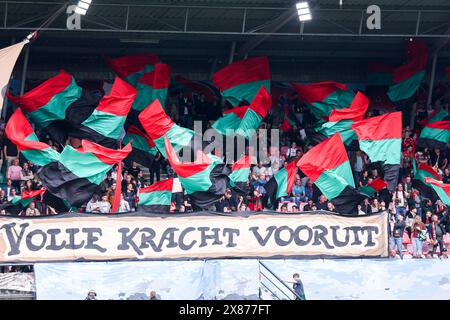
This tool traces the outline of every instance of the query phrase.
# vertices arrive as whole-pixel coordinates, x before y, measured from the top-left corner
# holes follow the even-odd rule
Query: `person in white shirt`
[[[286,155],[287,158],[291,158],[296,156],[297,154],[297,147],[296,142],[292,142],[291,146],[292,147],[288,149]]]
[[[87,203],[86,210],[87,213],[95,212],[99,213],[100,211],[100,207],[99,196],[96,194],[94,194],[90,201]]]
[[[100,205],[100,212],[103,213],[110,213],[111,209],[111,204],[108,202],[106,194],[102,196],[102,202],[101,200],[99,207]]]
[[[121,194],[121,198],[119,206],[119,212],[129,212],[131,211],[130,206],[128,202],[124,200],[123,195],[124,194]]]
[[[393,203],[395,207],[396,213],[396,218],[400,213],[404,218],[406,215],[406,213],[407,201],[405,192],[403,190],[403,186],[400,184],[398,184],[397,188],[393,195],[392,200]]]

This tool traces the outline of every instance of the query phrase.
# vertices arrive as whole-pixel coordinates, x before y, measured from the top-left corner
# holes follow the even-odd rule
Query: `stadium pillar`
[[[25,53],[23,66],[22,73],[21,82],[20,95],[22,95],[24,94],[26,78],[28,66],[29,54],[30,46],[27,46],[26,49]]]
[[[433,89],[434,85],[435,75],[437,59],[438,52],[435,52],[433,55],[432,67],[430,79],[428,95],[427,100],[427,106],[431,104],[432,100]]]
[[[228,64],[234,63],[233,62],[235,51],[236,45],[236,41],[233,41],[231,45],[230,51]]]

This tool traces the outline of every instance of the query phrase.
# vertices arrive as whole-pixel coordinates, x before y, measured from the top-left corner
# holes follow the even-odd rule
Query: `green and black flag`
[[[228,65],[213,74],[212,80],[214,85],[219,88],[222,96],[224,98],[234,107],[244,104],[249,105],[262,87],[264,87],[270,94],[270,70],[268,57],[255,57],[244,60],[238,61]]]
[[[270,206],[272,207],[276,206],[277,200],[282,197],[286,197],[290,195],[292,188],[294,184],[297,173],[296,161],[291,161],[290,163],[284,164],[286,165],[273,175],[273,176],[264,186],[265,189],[270,200]]]
[[[418,143],[418,147],[424,148],[427,147],[432,149],[436,148],[445,149],[446,144],[450,142],[450,116],[448,112],[443,110],[438,113],[429,119],[424,123],[424,127],[421,132],[419,138]]]
[[[51,138],[61,144],[65,143],[68,133],[73,126],[78,125],[89,117],[98,105],[99,99],[77,85],[73,76],[62,70],[58,75],[47,80],[35,88],[21,96],[17,96],[7,93],[8,99],[20,107],[28,116],[37,129],[44,130],[51,136]]]
[[[126,160],[133,161],[142,165],[148,168],[150,168],[158,151],[156,146],[152,139],[146,134],[133,125],[131,125],[128,129],[122,141],[123,144],[131,143],[132,147],[132,151],[128,156]]]
[[[52,162],[39,169],[37,174],[41,181],[43,186],[52,194],[60,199],[65,199],[72,207],[78,207],[90,200],[94,193],[100,193],[100,184],[106,177],[106,173],[111,169],[113,165],[123,160],[132,150],[130,143],[122,149],[116,150],[109,149],[83,139],[81,148],[77,150],[70,146],[66,146],[60,156],[58,161]]]
[[[88,118],[78,125],[77,125],[70,132],[70,136],[81,139],[87,139],[108,148],[116,148],[123,129],[126,118],[130,110],[132,104],[136,96],[136,90],[126,82],[120,78],[116,77],[109,95],[102,98],[98,105]]]
[[[328,81],[327,82],[323,82],[308,84],[308,85],[292,83],[293,88],[296,90],[300,99],[305,102],[310,109],[312,114],[319,120],[327,121],[327,119],[333,110],[348,108],[352,102],[356,94],[351,90],[347,89],[347,85],[335,82]]]
[[[173,178],[170,179],[159,181],[147,187],[139,189],[138,204],[138,208],[143,210],[147,212],[158,213],[169,213],[171,204],[173,183]]]
[[[47,190],[42,189],[41,190],[23,191],[21,195],[18,195],[14,197],[9,201],[0,205],[0,210],[4,210],[8,213],[16,215],[27,209],[27,208],[31,202],[35,201],[37,197],[41,195]]]
[[[314,128],[308,128],[305,130],[308,139],[313,146],[323,141],[339,132],[343,141],[346,146],[349,146],[357,137],[355,133],[351,128],[352,124],[363,119],[369,105],[369,100],[365,95],[360,92],[358,92],[355,96],[352,102],[348,108],[338,109],[333,109],[327,119],[327,121]]]
[[[230,171],[220,158],[210,154],[206,154],[199,150],[195,162],[180,162],[176,154],[169,137],[164,136],[165,147],[165,151],[168,160],[171,166],[179,178],[180,182],[191,200],[193,205],[202,208],[207,208],[217,202],[225,193],[229,180]]]
[[[355,188],[354,180],[351,167],[346,150],[339,133],[337,133],[311,149],[299,160],[298,165],[300,169],[320,190],[334,205],[337,211],[342,214],[357,214],[358,210],[357,207],[367,196],[359,193]]]
[[[405,100],[413,96],[419,88],[422,81],[425,77],[429,51],[427,45],[422,41],[415,40],[408,42],[407,54],[408,58],[407,64],[400,66],[393,71],[392,80],[391,84],[387,93],[391,101],[399,103],[400,101]]]
[[[241,194],[247,194],[249,189],[248,182],[249,179],[252,156],[250,155],[245,155],[233,164],[229,178],[230,178],[230,186],[237,192]]]
[[[389,191],[394,191],[397,185],[398,179],[398,174],[400,166],[401,154],[402,132],[402,112],[394,112],[385,114],[380,116],[368,118],[357,122],[351,125],[351,129],[355,131],[358,138],[360,149],[367,154],[371,162],[381,162],[384,175],[384,179],[388,184]]]
[[[441,177],[432,167],[425,163],[420,164],[416,169],[415,161],[413,158],[414,176],[412,183],[413,188],[417,189],[423,197],[431,200],[434,202],[439,198],[435,191],[432,187],[430,183],[426,181],[427,178],[431,178],[439,181],[443,181]]]

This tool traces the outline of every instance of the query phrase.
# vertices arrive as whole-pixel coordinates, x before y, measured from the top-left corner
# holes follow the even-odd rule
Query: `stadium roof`
[[[439,64],[450,64],[450,0],[344,0],[341,9],[338,0],[323,0],[309,1],[314,19],[303,24],[298,21],[295,5],[297,1],[281,0],[93,0],[87,15],[81,17],[81,30],[67,30],[66,23],[68,14],[64,13],[51,24],[33,46],[35,57],[43,69],[56,65],[54,59],[50,64],[44,61],[44,56],[60,60],[69,59],[98,70],[98,60],[89,57],[103,53],[112,56],[153,50],[170,63],[191,64],[208,62],[209,66],[228,63],[230,51],[234,51],[234,59],[241,59],[246,56],[269,55],[272,62],[314,61],[321,59],[340,61],[349,59],[364,62],[376,59],[400,64],[404,56],[404,43],[411,38],[424,38],[433,50],[439,48]],[[54,12],[63,5],[64,1],[12,1],[0,1],[0,38],[5,46],[14,38],[19,39],[38,27]],[[368,30],[366,26],[367,6],[376,3],[381,9],[381,30]]]

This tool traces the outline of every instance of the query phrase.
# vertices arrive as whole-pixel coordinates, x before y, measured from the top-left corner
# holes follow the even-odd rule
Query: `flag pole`
[[[112,208],[111,211],[113,213],[117,213],[120,204],[122,191],[122,161],[118,162],[117,173],[116,186],[115,195]],[[119,144],[119,148],[122,148],[122,142],[120,139]]]

